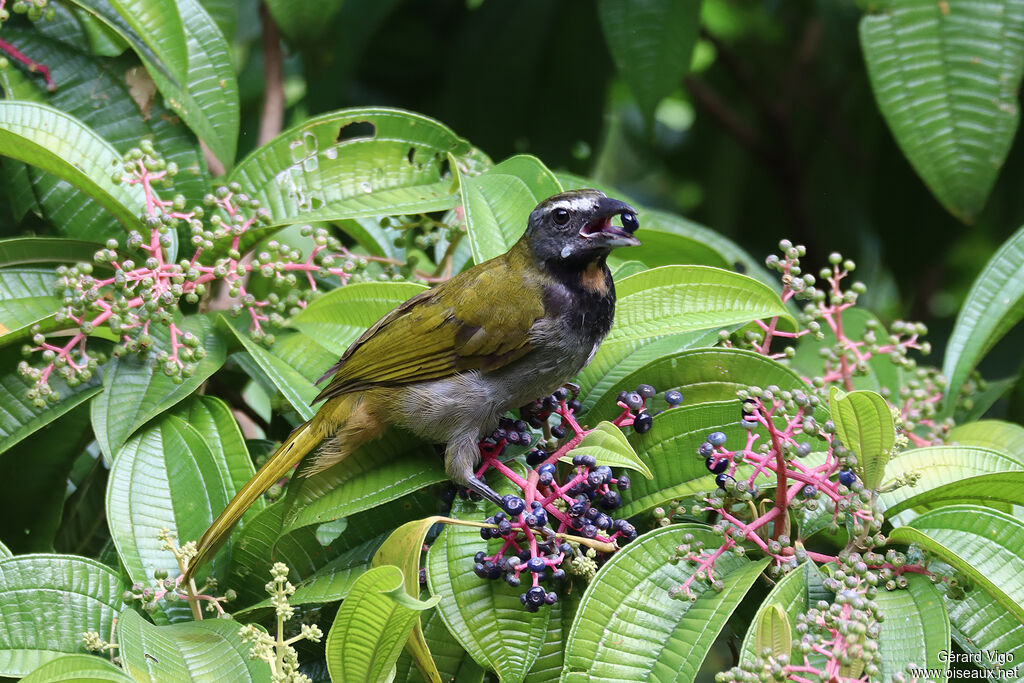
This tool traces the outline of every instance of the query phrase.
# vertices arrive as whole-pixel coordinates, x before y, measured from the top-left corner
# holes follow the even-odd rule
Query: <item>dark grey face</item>
[[[587,189],[562,193],[549,198],[540,203],[530,216],[526,235],[535,256],[544,261],[590,261],[609,252],[613,248],[623,246],[633,246],[641,244],[632,234],[638,227],[635,209],[626,203],[608,197],[597,190]],[[620,225],[612,225],[617,217]]]

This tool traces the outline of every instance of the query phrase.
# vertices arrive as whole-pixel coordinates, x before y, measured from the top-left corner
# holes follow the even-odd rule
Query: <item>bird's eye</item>
[[[560,225],[564,225],[569,222],[571,216],[569,211],[563,208],[558,208],[553,213],[553,218],[556,224]]]

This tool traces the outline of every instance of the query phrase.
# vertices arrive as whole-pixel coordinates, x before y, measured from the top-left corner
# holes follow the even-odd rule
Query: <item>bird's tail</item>
[[[325,436],[324,428],[327,415],[322,410],[309,421],[295,429],[292,433],[250,480],[236,494],[199,540],[196,554],[191,560],[184,577],[185,582],[194,579],[196,572],[205,562],[209,561],[228,538],[233,528],[249,508],[262,494],[300,462],[304,456],[314,449]]]

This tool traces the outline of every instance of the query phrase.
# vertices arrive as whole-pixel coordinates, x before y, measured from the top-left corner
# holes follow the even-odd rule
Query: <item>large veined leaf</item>
[[[1024,523],[1007,514],[979,506],[963,504],[946,506],[927,512],[912,520],[909,525],[897,528],[889,534],[890,540],[897,543],[913,543],[922,547],[967,576],[975,585],[974,589],[986,592],[1005,610],[1020,622],[1024,624]]]
[[[653,127],[655,110],[661,99],[678,87],[689,68],[700,22],[701,0],[598,0],[598,11],[608,47],[619,72],[634,94],[649,128]]]
[[[1024,66],[1024,7],[1013,1],[948,0],[942,3],[925,0],[882,1],[860,21],[860,39],[875,98],[900,148],[934,195],[951,213],[970,222],[983,207],[1012,142],[1019,122],[1017,91]]]
[[[190,423],[174,415],[167,415],[129,440],[118,452],[109,476],[107,492],[107,516],[112,538],[122,562],[133,581],[146,581],[156,569],[166,569],[175,574],[176,564],[172,553],[161,548],[158,531],[165,528],[177,533],[180,544],[199,538],[232,497],[254,473],[247,452],[240,445],[236,427],[226,424],[226,407],[216,399],[194,399],[189,411],[197,419]],[[184,618],[190,610],[180,603],[167,603],[164,610],[171,619]],[[223,576],[223,564],[214,560],[211,572]],[[261,506],[257,505],[247,515],[254,516]]]
[[[114,683],[132,683],[133,679],[108,660],[96,655],[73,654],[63,656],[49,661],[33,671],[27,676],[21,679],[22,683],[99,683],[109,682]]]
[[[268,379],[273,388],[267,386],[267,390],[272,392],[274,387],[280,391],[303,420],[310,420],[317,411],[312,404],[320,391],[310,378],[305,376],[275,352],[279,352],[286,339],[280,338],[275,342],[273,351],[267,349],[251,339],[246,333],[228,325],[247,352],[250,359],[257,369],[247,368],[247,362],[243,360],[242,365],[250,375],[261,373]],[[316,352],[324,349],[304,335],[293,335],[299,337],[300,344],[309,352]]]
[[[943,372],[948,380],[946,391],[948,404],[957,396],[969,373],[989,350],[1024,316],[1024,227],[1005,242],[991,258],[973,284],[959,313],[948,343],[943,364]],[[952,411],[952,405],[948,405],[947,412]]]
[[[286,520],[285,533],[307,526],[320,524],[351,515],[399,498],[407,494],[447,479],[442,458],[438,457],[431,446],[404,432],[390,430],[381,437],[362,446],[341,462],[321,472],[302,479],[298,499]]]
[[[754,561],[726,553],[716,561],[715,568],[725,586],[721,592],[695,585],[696,601],[670,599],[667,591],[680,585],[693,572],[682,563],[673,565],[666,562],[687,533],[711,547],[717,546],[718,540],[706,525],[680,524],[661,528],[643,535],[609,560],[588,587],[581,601],[568,640],[562,681],[692,681],[716,637],[769,560]]]
[[[675,389],[683,394],[685,404],[692,404],[737,399],[737,391],[753,385],[764,387],[775,385],[785,390],[806,389],[807,385],[793,370],[761,354],[736,348],[702,348],[682,351],[662,356],[616,382],[599,396],[594,392],[588,395],[584,405],[589,407],[588,417],[612,418],[622,410],[617,404],[618,393],[623,390],[633,391],[638,384],[646,383],[655,387],[659,393],[657,397],[647,400],[648,410],[661,410],[667,407],[662,393]]]
[[[480,263],[505,252],[523,235],[530,214],[540,201],[561,191],[561,187],[554,175],[535,157],[522,155],[510,158],[479,175],[461,177],[463,204],[468,234],[475,262]]]
[[[620,429],[610,422],[604,421],[593,428],[583,439],[578,446],[561,458],[562,462],[571,462],[576,455],[590,455],[594,457],[598,464],[613,467],[633,470],[638,472],[648,479],[653,477],[647,465],[639,457]]]
[[[421,619],[424,642],[428,645],[430,654],[438,672],[438,679],[424,677],[416,666],[408,648],[399,657],[396,663],[395,683],[420,683],[442,681],[458,681],[466,683],[483,683],[484,671],[469,655],[447,629],[436,608],[421,613]]]
[[[0,630],[0,675],[17,677],[25,675],[37,667],[64,654],[82,653],[82,633],[92,630],[109,637],[112,622],[123,607],[122,596],[125,586],[116,571],[94,560],[67,555],[33,554],[0,559],[0,610],[4,615],[3,626]]]
[[[741,411],[737,401],[729,401],[683,406],[655,415],[652,428],[645,434],[630,434],[630,442],[652,471],[654,479],[632,478],[630,488],[622,494],[623,506],[615,513],[624,518],[655,507],[671,499],[695,495],[715,488],[714,475],[709,473],[702,458],[697,455],[697,449],[710,432],[723,431],[730,441],[739,444],[745,443],[747,431],[740,426]]]
[[[407,282],[368,282],[353,284],[338,288],[316,299],[291,319],[290,325],[340,356],[347,350],[348,346],[367,329],[397,306],[426,289],[423,285]]]
[[[898,478],[913,474],[919,478],[914,486],[905,486],[882,492],[878,497],[888,518],[900,511],[920,505],[931,505],[953,501],[985,503],[989,502],[1020,503],[1020,490],[1024,484],[1024,466],[1017,460],[995,450],[971,446],[934,446],[910,450],[888,463],[882,485],[883,490]]]
[[[568,644],[567,640],[581,599],[586,587],[584,579],[577,579],[562,585],[558,602],[550,607],[551,613],[547,635],[534,665],[523,683],[554,683],[560,680],[564,664],[564,656]]]
[[[943,596],[927,577],[919,574],[906,574],[908,584],[906,589],[893,591],[879,590],[875,598],[883,619],[878,640],[880,659],[878,663],[882,679],[887,680],[899,673],[905,673],[908,663],[939,671],[938,678],[942,679],[943,673],[948,666],[948,654],[950,647],[950,622],[943,603]]]
[[[967,652],[983,653],[982,662],[987,668],[994,668],[999,662],[991,657],[988,653],[999,653],[1011,662],[1019,662],[1024,653],[1024,623],[1008,611],[1002,608],[992,595],[982,590],[969,590],[961,599],[951,599],[946,597],[945,602],[952,629],[952,637],[961,648]]]
[[[332,681],[339,683],[359,681],[384,680],[392,669],[408,636],[422,611],[433,607],[438,601],[437,597],[423,602],[405,592],[403,572],[393,565],[383,565],[374,568],[359,577],[337,614],[327,639],[325,654]]]
[[[618,364],[637,348],[665,338],[676,338],[698,331],[724,328],[762,318],[780,317],[792,325],[792,319],[777,295],[765,285],[748,277],[724,270],[702,266],[665,266],[633,275],[617,283],[617,303],[615,323],[588,367],[579,376],[579,383],[587,390],[592,389],[609,368]]]
[[[774,607],[782,609],[789,623],[791,631],[791,642],[800,642],[801,634],[796,629],[797,617],[816,605],[819,600],[832,601],[834,595],[822,586],[823,575],[813,562],[806,562],[779,580],[761,604],[744,638],[739,657],[741,663],[755,660],[759,653],[757,633],[757,625],[766,611]],[[825,661],[818,653],[810,653],[809,657],[813,666],[817,666]]]
[[[61,308],[61,301],[54,294],[56,277],[52,269],[36,267],[20,267],[0,269],[0,345],[6,345],[30,336],[30,328],[37,323],[43,323]]]
[[[294,45],[308,45],[310,41],[314,41],[322,36],[324,32],[333,26],[332,20],[344,4],[345,0],[329,0],[325,2],[307,5],[291,3],[286,0],[270,0],[266,5],[274,20],[280,28],[283,35]]]
[[[187,77],[178,81],[167,77],[148,61],[149,72],[170,107],[179,114],[188,125],[226,167],[230,168],[235,159],[240,119],[238,88],[230,48],[214,21],[198,0],[178,0],[186,41],[189,67]]]
[[[998,451],[1012,458],[1024,466],[1024,426],[998,420],[980,420],[974,422],[958,425],[951,430],[948,437],[949,443],[970,446],[977,446]]]
[[[193,375],[176,384],[155,364],[155,358],[142,358],[134,353],[110,360],[104,368],[104,392],[91,403],[93,427],[105,457],[111,459],[121,446],[138,428],[187,397],[224,363],[226,352],[224,343],[216,333],[211,320],[207,316],[193,315],[177,325],[184,331],[193,332],[206,350],[206,356],[197,363],[197,369]],[[157,348],[169,348],[169,336],[165,328],[157,326],[152,333]]]
[[[890,406],[880,394],[870,391],[859,390],[847,393],[833,386],[829,395],[829,409],[835,425],[836,435],[846,447],[857,455],[856,471],[867,488],[874,490],[884,479],[886,464],[891,456],[895,443],[895,426]]]
[[[38,264],[90,262],[96,250],[100,249],[103,245],[94,242],[64,238],[42,237],[17,237],[0,240],[0,267],[18,266]]]
[[[155,627],[133,610],[125,610],[118,624],[118,652],[125,670],[133,680],[143,683],[163,683],[169,681],[185,683],[216,683],[226,681],[242,683],[271,683],[271,672],[266,663],[249,656],[251,645],[243,642],[239,634],[240,623],[227,619],[210,619]]]
[[[239,182],[272,213],[272,227],[293,223],[343,219],[384,214],[409,214],[453,208],[458,200],[454,180],[446,176],[450,156],[457,160],[471,152],[469,144],[440,123],[423,116],[390,108],[368,108],[334,112],[311,119],[285,132],[244,159],[230,175],[230,180]]]
[[[60,85],[55,92],[47,91],[39,79],[25,79],[20,82],[0,75],[6,95],[11,99],[39,101],[74,116],[123,154],[146,138],[152,139],[157,149],[167,161],[177,164],[179,171],[174,183],[174,192],[184,195],[189,205],[199,204],[210,187],[205,163],[195,137],[157,97],[147,98],[132,88],[144,88],[148,76],[132,57],[114,60],[104,59],[88,52],[86,46],[72,47],[63,33],[45,35],[38,30],[8,28],[4,29],[5,39],[24,53],[50,65],[53,78]],[[31,208],[62,233],[78,235],[95,241],[103,237],[124,237],[123,229],[114,217],[71,184],[46,172],[11,161],[3,165],[9,182],[21,175],[25,181],[15,184],[13,199],[25,209]],[[79,260],[90,262],[97,245]]]
[[[121,155],[105,140],[78,120],[63,112],[45,105],[17,101],[5,100],[0,103],[0,155],[13,158],[44,170],[72,184],[107,210],[127,228],[143,230],[139,216],[145,208],[144,189],[138,185],[115,184],[111,179],[112,165],[121,160]],[[88,238],[117,237],[113,234],[89,234]]]
[[[70,0],[76,5],[111,29],[128,43],[142,59],[150,63],[167,78],[182,82],[187,79],[190,66],[189,53],[181,16],[174,0]]]
[[[649,267],[657,267],[669,265],[703,265],[727,269],[731,269],[732,265],[710,245],[697,238],[677,233],[655,230],[641,224],[641,231],[636,235],[641,241],[640,245],[613,255],[609,260],[612,264],[619,257],[642,262]]]
[[[492,555],[501,546],[498,540],[482,541],[478,529],[454,525],[447,525],[430,549],[427,561],[427,576],[431,594],[442,598],[437,609],[448,629],[478,663],[497,672],[503,681],[522,681],[533,665],[545,640],[550,613],[545,607],[534,613],[525,612],[518,595],[527,587],[512,588],[504,582],[481,579],[472,572],[474,554],[482,549]],[[477,521],[484,516],[485,504],[456,500],[452,513],[452,517]]]

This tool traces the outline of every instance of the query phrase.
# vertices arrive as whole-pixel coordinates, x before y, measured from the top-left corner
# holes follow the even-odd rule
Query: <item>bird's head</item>
[[[634,208],[624,202],[608,197],[603,193],[592,188],[565,192],[545,199],[531,213],[524,237],[535,257],[542,261],[552,263],[588,263],[606,255],[615,247],[640,245],[640,241],[632,235],[639,226]],[[618,218],[619,225],[615,225],[613,219]]]

